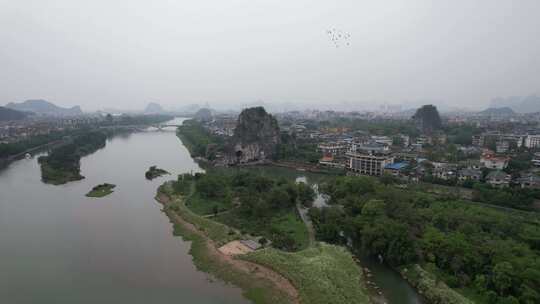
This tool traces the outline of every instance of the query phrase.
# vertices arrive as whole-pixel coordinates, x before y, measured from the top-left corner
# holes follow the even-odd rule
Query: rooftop
[[[408,166],[410,164],[407,162],[399,162],[397,163],[389,164],[385,166],[385,169],[396,170],[400,170]]]

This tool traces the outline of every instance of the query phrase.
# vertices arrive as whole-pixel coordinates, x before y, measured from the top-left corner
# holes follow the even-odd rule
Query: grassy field
[[[89,192],[85,196],[90,197],[98,198],[106,196],[114,192],[113,189],[117,186],[112,184],[105,183],[96,186]]]
[[[364,287],[360,270],[347,250],[341,247],[321,243],[299,252],[289,253],[269,248],[261,250],[243,256],[240,258],[266,266],[278,272],[289,279],[298,289],[302,303],[319,304],[327,303],[338,304],[354,304],[371,303]]]

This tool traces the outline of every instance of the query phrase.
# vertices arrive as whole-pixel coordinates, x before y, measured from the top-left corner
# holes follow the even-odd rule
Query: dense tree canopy
[[[475,295],[487,303],[538,303],[540,299],[539,289],[540,285],[540,218],[537,214],[502,211],[457,200],[444,200],[428,194],[385,185],[365,177],[339,177],[327,182],[321,189],[331,196],[331,207],[322,209],[311,208],[310,213],[317,231],[318,239],[343,244],[350,240],[354,249],[374,255],[381,255],[385,261],[394,266],[400,266],[415,263],[423,264],[451,287],[460,288],[473,288]]]

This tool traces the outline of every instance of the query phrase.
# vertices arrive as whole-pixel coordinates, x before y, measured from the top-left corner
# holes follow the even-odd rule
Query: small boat
[[[31,159],[31,157],[32,157],[30,153],[26,153],[25,156],[26,159]]]

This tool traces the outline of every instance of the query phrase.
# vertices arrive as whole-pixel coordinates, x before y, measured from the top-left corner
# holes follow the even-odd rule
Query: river
[[[247,303],[239,289],[223,283],[210,280],[207,274],[197,271],[188,252],[190,243],[172,235],[172,226],[154,199],[157,187],[166,180],[182,173],[201,170],[172,131],[136,133],[110,139],[105,148],[81,159],[81,172],[86,179],[59,186],[48,185],[40,182],[40,169],[36,158],[19,160],[0,171],[0,303],[187,303],[218,304]],[[84,197],[93,186],[104,182],[116,184],[115,193],[100,199]],[[173,175],[147,181],[143,175],[151,164],[169,170]]]
[[[157,186],[179,174],[201,170],[177,137],[173,128],[166,131],[147,132],[118,136],[108,140],[106,147],[81,159],[81,172],[86,179],[59,186],[48,185],[41,182],[37,157],[15,161],[0,172],[0,303],[131,303],[164,303],[237,304],[249,303],[238,288],[210,279],[207,274],[197,271],[189,254],[190,243],[172,235],[172,226],[154,199]],[[368,260],[364,261],[374,274],[374,280],[382,289],[390,304],[415,304],[421,302],[414,290],[391,269]],[[315,185],[327,176],[281,168],[263,167],[254,169],[268,175],[297,179]],[[104,182],[116,184],[115,193],[103,198],[88,198],[84,195],[94,186]],[[173,174],[148,181],[143,175],[151,164],[167,170]],[[319,207],[326,205],[324,197],[318,194],[315,205]],[[178,124],[183,120],[178,119],[172,122]]]

